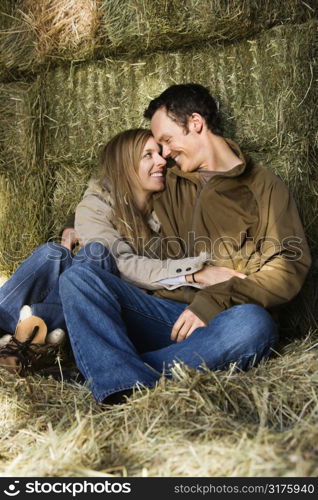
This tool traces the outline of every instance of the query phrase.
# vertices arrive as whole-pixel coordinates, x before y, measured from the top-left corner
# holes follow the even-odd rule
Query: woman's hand
[[[233,277],[237,277],[243,279],[245,279],[247,276],[244,274],[234,270],[226,267],[210,266],[205,266],[203,269],[195,273],[194,274],[195,282],[206,286],[210,286],[215,285],[222,282],[227,281]],[[189,275],[191,278],[193,276]]]

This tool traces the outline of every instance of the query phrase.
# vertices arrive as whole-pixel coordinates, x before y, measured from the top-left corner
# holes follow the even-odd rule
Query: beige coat
[[[163,279],[176,277],[193,273],[201,269],[208,258],[204,253],[192,258],[159,260],[136,255],[127,242],[123,240],[112,222],[113,218],[112,198],[110,190],[102,189],[95,179],[91,179],[81,201],[77,207],[75,215],[75,228],[84,245],[93,241],[98,241],[109,248],[116,261],[121,277],[126,281],[137,286],[148,290],[165,289],[172,290],[177,287],[173,285],[164,285],[158,282]],[[160,224],[153,211],[148,220],[149,226],[157,233],[160,229]]]

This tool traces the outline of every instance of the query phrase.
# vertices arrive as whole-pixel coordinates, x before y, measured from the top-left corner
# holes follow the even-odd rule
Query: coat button
[[[178,273],[182,272],[182,270],[183,269],[179,268],[177,269],[176,270],[177,274]]]
[[[187,270],[185,271],[190,271],[191,269],[191,267],[189,267],[185,269]]]

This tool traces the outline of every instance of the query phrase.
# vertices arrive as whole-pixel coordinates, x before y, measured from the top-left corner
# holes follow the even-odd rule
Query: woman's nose
[[[162,155],[158,154],[156,160],[157,165],[160,166],[165,166],[167,162],[165,158]]]

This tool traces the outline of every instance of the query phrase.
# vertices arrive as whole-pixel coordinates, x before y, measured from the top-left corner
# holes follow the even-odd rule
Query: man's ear
[[[204,120],[202,116],[198,113],[191,113],[193,114],[189,117],[188,124],[189,131],[193,131],[197,133],[201,133],[202,130],[204,125]]]

